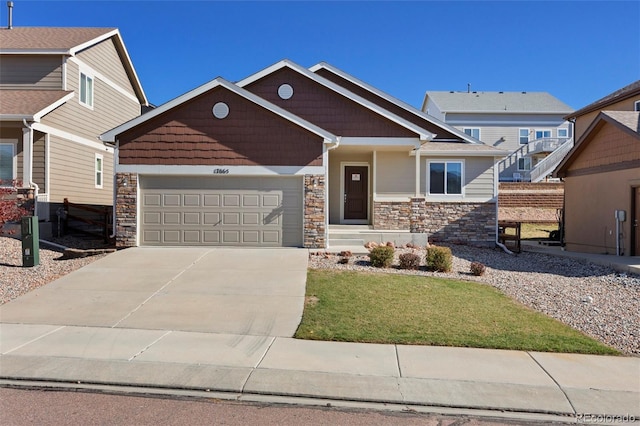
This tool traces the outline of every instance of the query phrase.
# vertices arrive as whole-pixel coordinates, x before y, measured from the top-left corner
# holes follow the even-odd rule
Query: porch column
[[[23,187],[27,187],[31,184],[33,175],[32,171],[33,165],[33,131],[28,127],[23,127],[23,170],[22,181]]]
[[[418,148],[414,150],[416,154],[415,157],[416,161],[415,168],[416,172],[415,185],[415,197],[419,197],[420,195],[420,148]]]

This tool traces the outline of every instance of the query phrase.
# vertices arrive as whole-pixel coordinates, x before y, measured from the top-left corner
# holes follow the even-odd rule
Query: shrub
[[[428,271],[445,272],[450,272],[452,268],[452,254],[450,248],[446,247],[430,246],[427,250],[425,261]]]
[[[18,221],[24,216],[29,215],[30,211],[24,208],[24,203],[17,195],[20,182],[16,180],[12,181],[4,181],[0,180],[0,232],[6,223]]]
[[[399,265],[400,269],[406,269],[415,270],[419,269],[420,263],[420,256],[414,253],[404,253],[399,256]]]
[[[479,262],[473,261],[470,265],[470,273],[476,276],[481,276],[485,273],[486,269],[485,265]]]
[[[341,264],[348,264],[349,262],[349,257],[343,256],[339,258],[338,263]]]
[[[393,263],[394,255],[394,248],[387,246],[379,246],[371,249],[369,255],[372,266],[377,267],[381,267],[385,268],[389,267]]]

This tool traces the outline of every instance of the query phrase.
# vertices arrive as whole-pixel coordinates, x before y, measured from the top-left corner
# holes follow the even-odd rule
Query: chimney
[[[12,1],[7,1],[8,13],[8,29],[12,29],[13,25],[13,21],[12,17],[13,7],[14,5]]]

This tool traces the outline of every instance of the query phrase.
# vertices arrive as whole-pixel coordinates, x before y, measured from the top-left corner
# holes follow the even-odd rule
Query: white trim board
[[[128,165],[116,164],[116,173],[137,173],[143,175],[192,175],[217,177],[246,176],[280,176],[315,175],[325,175],[325,166],[238,166],[216,165]]]
[[[52,135],[77,143],[96,149],[106,152],[110,153],[114,153],[114,148],[105,145],[97,141],[93,141],[89,139],[63,131],[53,127],[40,123],[34,123],[30,126],[35,130]]]

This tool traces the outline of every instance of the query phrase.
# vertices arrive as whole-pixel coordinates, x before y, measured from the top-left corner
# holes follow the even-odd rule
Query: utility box
[[[27,216],[22,218],[21,223],[22,245],[22,257],[23,267],[31,267],[39,265],[39,224],[37,216]]]

